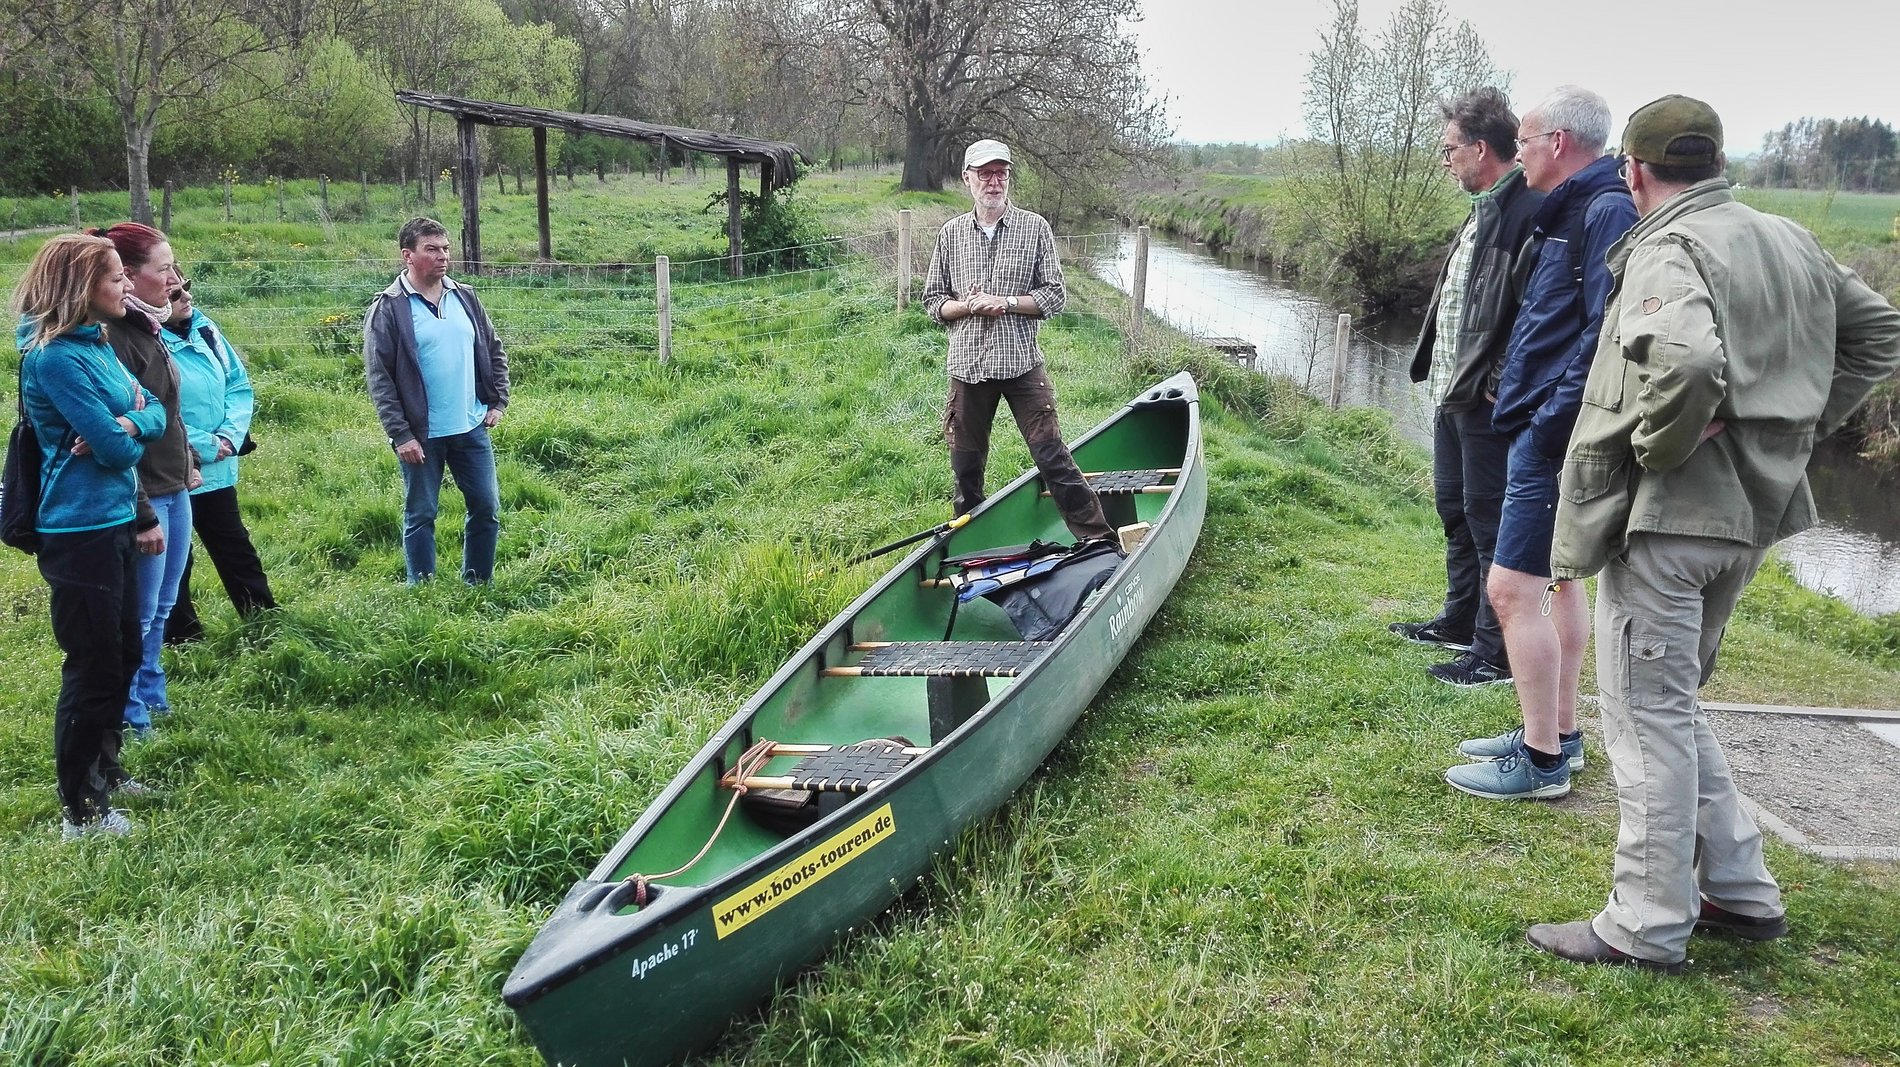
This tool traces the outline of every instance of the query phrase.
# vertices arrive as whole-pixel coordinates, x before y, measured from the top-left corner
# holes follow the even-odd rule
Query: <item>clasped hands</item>
[[[971,315],[982,315],[988,317],[999,317],[1008,313],[1012,298],[979,291],[966,298],[963,302]]]

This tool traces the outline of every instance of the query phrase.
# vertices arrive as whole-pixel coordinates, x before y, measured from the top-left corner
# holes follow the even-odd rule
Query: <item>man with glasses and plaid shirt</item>
[[[1052,231],[1043,217],[1012,205],[1008,197],[1012,158],[1007,145],[987,138],[968,146],[961,176],[973,199],[974,210],[950,219],[941,230],[925,280],[924,310],[949,331],[948,373],[951,380],[944,424],[955,485],[953,512],[960,517],[985,499],[984,480],[991,428],[999,401],[1006,400],[1049,492],[1076,542],[1112,538],[1114,531],[1063,442],[1058,425],[1054,394],[1036,338],[1041,320],[1061,311],[1067,298]]]
[[[1509,683],[1511,677],[1501,631],[1483,587],[1495,546],[1504,491],[1507,441],[1491,427],[1498,376],[1520,300],[1521,251],[1543,194],[1528,187],[1517,159],[1518,120],[1501,90],[1485,86],[1440,105],[1444,126],[1439,155],[1449,175],[1471,199],[1471,212],[1450,246],[1427,311],[1409,372],[1413,382],[1429,382],[1433,405],[1433,486],[1436,506],[1446,537],[1446,592],[1440,612],[1430,620],[1391,622],[1389,632],[1409,642],[1442,646],[1461,655],[1427,669],[1434,679],[1463,687]]]

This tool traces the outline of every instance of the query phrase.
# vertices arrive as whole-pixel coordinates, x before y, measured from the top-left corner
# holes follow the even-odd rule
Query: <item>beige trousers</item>
[[[1733,541],[1637,532],[1623,557],[1611,560],[1599,578],[1595,630],[1605,743],[1617,785],[1620,821],[1609,901],[1592,923],[1599,937],[1624,953],[1661,962],[1682,961],[1703,897],[1741,916],[1768,917],[1783,914],[1779,887],[1764,865],[1761,831],[1741,805],[1725,758],[1696,696],[1709,677],[1729,617],[1766,551]]]

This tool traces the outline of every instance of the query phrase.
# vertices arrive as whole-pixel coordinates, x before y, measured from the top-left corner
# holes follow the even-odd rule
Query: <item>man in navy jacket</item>
[[[1589,636],[1587,607],[1581,585],[1551,582],[1551,548],[1562,458],[1578,413],[1611,286],[1606,253],[1638,219],[1613,157],[1603,155],[1613,116],[1601,95],[1575,86],[1563,86],[1525,115],[1516,144],[1528,184],[1547,193],[1531,225],[1533,265],[1498,383],[1493,427],[1510,438],[1505,497],[1487,590],[1502,627],[1522,712],[1522,726],[1498,736],[1464,741],[1459,750],[1472,763],[1448,769],[1446,780],[1457,789],[1489,799],[1553,798],[1569,792],[1571,772],[1583,766],[1582,736],[1576,725],[1576,701],[1582,658]]]

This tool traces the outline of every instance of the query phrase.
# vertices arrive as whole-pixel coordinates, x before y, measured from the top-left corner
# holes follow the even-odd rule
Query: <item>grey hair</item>
[[[1565,129],[1586,150],[1594,154],[1601,154],[1609,139],[1612,116],[1609,106],[1602,96],[1590,90],[1574,85],[1564,85],[1555,89],[1529,112],[1540,118],[1548,130]]]

